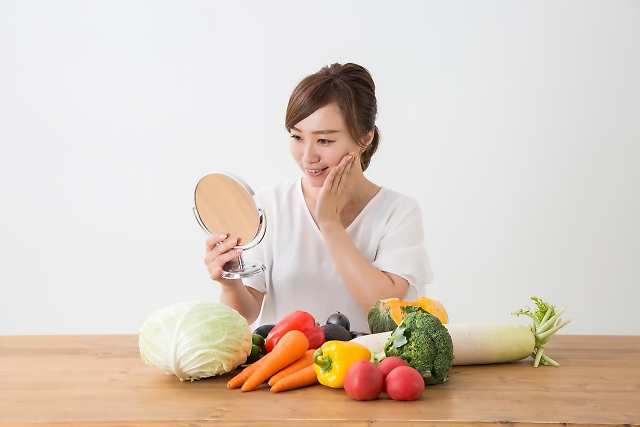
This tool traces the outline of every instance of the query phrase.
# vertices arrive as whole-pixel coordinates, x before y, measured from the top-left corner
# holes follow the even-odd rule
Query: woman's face
[[[307,181],[314,187],[321,187],[332,167],[337,166],[345,155],[354,152],[357,158],[351,170],[361,170],[359,161],[360,147],[352,138],[348,130],[343,115],[336,103],[332,103],[318,109],[308,117],[298,123],[290,130],[291,136],[290,149],[294,159],[304,174]]]

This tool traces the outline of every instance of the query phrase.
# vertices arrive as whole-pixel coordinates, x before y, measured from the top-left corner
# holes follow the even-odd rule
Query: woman
[[[350,318],[352,331],[368,331],[367,312],[378,300],[395,297],[412,300],[424,294],[424,284],[432,282],[431,268],[423,242],[422,218],[419,206],[413,199],[375,184],[367,179],[364,174],[379,144],[380,136],[375,123],[377,108],[374,83],[368,71],[359,65],[349,63],[328,66],[302,80],[291,94],[286,113],[285,126],[290,135],[290,152],[304,176],[292,181],[262,189],[255,196],[257,205],[265,210],[269,223],[267,233],[261,244],[247,251],[248,257],[265,263],[266,272],[243,280],[227,280],[220,276],[224,264],[237,258],[237,239],[223,232],[207,238],[205,262],[212,279],[221,284],[220,300],[240,313],[252,324],[259,316],[259,324],[273,324],[294,310],[309,311],[321,324],[336,310]]]

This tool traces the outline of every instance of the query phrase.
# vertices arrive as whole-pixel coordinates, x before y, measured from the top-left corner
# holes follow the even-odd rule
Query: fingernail
[[[242,252],[242,249],[236,249],[236,253],[239,254]]]

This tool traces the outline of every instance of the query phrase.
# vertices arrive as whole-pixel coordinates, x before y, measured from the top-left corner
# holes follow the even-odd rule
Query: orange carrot
[[[312,349],[306,352],[303,356],[282,370],[277,373],[269,379],[268,384],[272,386],[280,379],[313,364],[313,357],[316,350]]]
[[[267,359],[262,363],[249,376],[242,386],[242,391],[250,391],[255,389],[269,378],[295,361],[304,355],[309,348],[309,341],[302,331],[292,330],[283,335],[271,352],[266,355],[263,359]]]
[[[318,383],[318,379],[313,364],[312,364],[279,380],[271,388],[271,392],[278,392],[296,389]]]
[[[265,359],[269,354],[267,354],[254,363],[249,365],[243,369],[240,373],[235,376],[228,382],[227,387],[233,389],[241,387],[249,376],[257,369],[259,365],[263,363]]]

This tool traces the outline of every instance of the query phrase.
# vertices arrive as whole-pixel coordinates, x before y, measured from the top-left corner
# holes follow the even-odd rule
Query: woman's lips
[[[322,169],[305,169],[305,170],[308,176],[315,177],[322,175],[327,168],[326,167]]]

